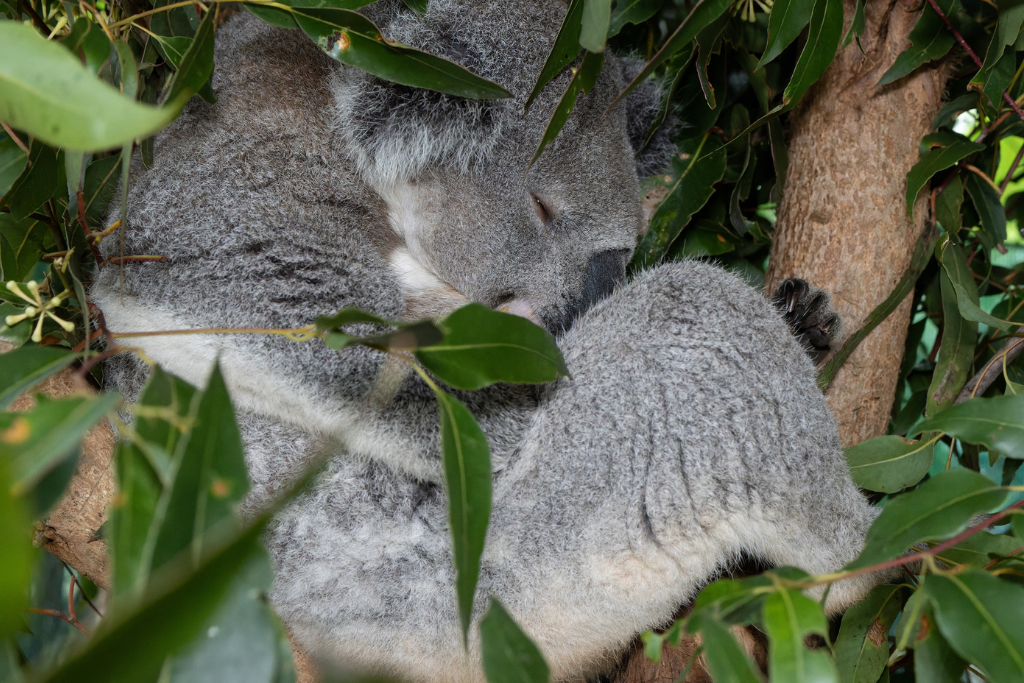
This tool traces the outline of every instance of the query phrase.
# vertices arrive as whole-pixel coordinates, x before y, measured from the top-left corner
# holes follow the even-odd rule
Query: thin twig
[[[56,610],[48,609],[31,608],[25,611],[32,613],[46,615],[58,618],[70,624],[84,634],[88,635],[88,630],[78,621]]]
[[[72,578],[78,585],[82,597],[95,613],[102,618],[104,616],[87,595],[83,585],[69,565],[62,560],[62,563]]]
[[[30,16],[37,29],[49,33],[49,28],[27,0],[19,0],[19,8]]]
[[[23,150],[27,157],[30,153],[29,147],[18,137],[7,123],[1,122],[0,123],[5,131],[11,138],[19,148]]]
[[[156,262],[163,263],[167,261],[168,257],[165,255],[131,255],[127,256],[115,256],[108,259],[101,264],[103,265],[120,264],[128,262]]]
[[[1024,144],[1022,144],[1017,154],[1003,180],[999,187],[999,193],[1001,197],[1004,194],[1007,187],[1010,182],[1015,171],[1024,156]]]
[[[954,401],[954,405],[958,405],[978,395],[984,394],[1000,374],[1002,362],[1011,363],[1024,351],[1024,338],[1015,337],[1007,340],[983,369],[976,374],[964,387]],[[1024,326],[1017,328],[1017,333],[1024,333]]]

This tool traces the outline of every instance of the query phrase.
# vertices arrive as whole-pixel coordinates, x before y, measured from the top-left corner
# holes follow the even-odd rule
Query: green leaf
[[[121,152],[92,162],[86,169],[85,180],[83,188],[85,211],[88,218],[97,222],[103,221],[107,214],[107,208],[117,188],[121,163]]]
[[[543,66],[537,81],[526,102],[524,111],[528,111],[533,102],[540,94],[551,80],[555,78],[564,68],[574,61],[580,50],[579,39],[583,6],[583,0],[570,0],[567,10],[551,50]]]
[[[194,401],[190,417],[195,422],[189,438],[178,442],[172,470],[165,517],[153,553],[152,567],[159,567],[188,548],[194,560],[200,558],[208,530],[218,523],[235,517],[235,508],[249,488],[242,443],[228,393],[218,364],[214,366],[207,388],[198,401]]]
[[[927,394],[926,415],[934,416],[951,405],[967,381],[974,358],[975,347],[977,343],[978,322],[964,319],[961,315],[956,292],[945,271],[941,269],[939,274],[942,299],[943,319],[943,329],[941,342],[932,379]]]
[[[415,355],[422,364],[448,385],[460,389],[478,389],[497,382],[520,383],[542,383],[555,380],[559,376],[568,376],[568,370],[553,337],[547,331],[524,318],[492,310],[480,304],[472,303],[457,310],[442,320],[441,325],[447,332],[442,343],[417,349]]]
[[[728,22],[728,16],[724,15],[713,22],[700,32],[695,39],[697,50],[696,68],[701,87],[708,105],[711,109],[715,109],[717,104],[714,88],[710,82],[707,72],[707,66],[712,55],[721,51],[722,38]]]
[[[0,413],[0,456],[10,458],[14,481],[12,490],[15,495],[22,496],[33,490],[50,472],[76,454],[80,439],[119,402],[120,396],[116,393],[104,393],[92,398],[67,398],[53,401],[40,394],[35,408],[28,412]],[[43,513],[60,496],[61,488],[55,495],[49,495],[38,503]]]
[[[169,497],[164,495],[164,485],[172,483],[172,454],[177,452],[179,442],[188,439],[190,434],[192,407],[196,391],[191,385],[155,366],[140,397],[133,410],[138,441],[119,442],[116,460],[119,492],[111,508],[108,535],[113,567],[113,584],[115,597],[140,595],[146,587],[150,573],[154,549],[167,512]]]
[[[0,355],[0,408],[6,408],[20,395],[64,368],[74,361],[77,355],[65,349],[53,347],[33,346],[16,349]]]
[[[243,7],[253,15],[272,25],[284,28],[293,29],[297,29],[298,25],[292,13],[288,11],[273,7],[257,4],[243,3]]]
[[[1024,21],[1024,4],[1016,0],[1003,0],[999,5],[999,12],[997,24],[990,40],[983,65],[967,87],[972,90],[983,89],[995,107],[1001,106],[1001,95],[1008,85],[1016,68],[1016,60],[1014,50],[1008,50],[1016,41]],[[1008,68],[1009,76],[1000,78],[997,74],[1001,67],[1004,72]]]
[[[548,683],[550,676],[550,671],[539,649],[520,628],[497,599],[492,597],[488,611],[480,623],[481,651],[483,669],[488,683]]]
[[[931,599],[939,628],[950,645],[960,656],[979,667],[990,680],[1003,681],[1020,681],[1024,671],[1024,629],[1020,629],[1020,615],[1024,613],[1024,588],[998,579],[982,570],[970,568],[959,574],[934,575],[929,577],[923,588]]]
[[[10,136],[4,135],[0,139],[0,197],[6,194],[16,180],[20,176],[27,164],[27,155]]]
[[[834,59],[841,38],[843,19],[843,5],[841,0],[815,0],[810,19],[806,43],[799,57],[791,78],[783,93],[784,106],[790,107],[800,100],[806,91],[825,71]]]
[[[980,566],[987,564],[993,560],[993,555],[1000,556],[1008,556],[1024,546],[1024,541],[1011,536],[981,532],[968,537],[954,547],[942,552],[939,557],[944,560],[961,564],[968,564]]]
[[[618,34],[626,24],[639,24],[653,17],[660,9],[662,4],[661,0],[618,0],[611,14],[608,33],[608,37],[612,37]]]
[[[864,33],[866,20],[865,17],[865,0],[856,0],[856,4],[853,21],[842,45],[845,48],[856,36],[859,46],[859,37]]]
[[[73,54],[84,58],[85,65],[93,74],[97,74],[105,61],[110,58],[111,44],[99,25],[84,17],[80,17],[74,20],[71,33],[66,37],[60,40],[61,44]]]
[[[604,59],[604,54],[587,51],[584,55],[583,60],[573,76],[554,110],[540,142],[530,162],[531,166],[540,156],[546,146],[557,137],[575,105],[578,95],[591,92],[601,71]]]
[[[372,22],[356,12],[344,9],[319,9],[293,8],[292,12],[298,25],[322,50],[339,62],[362,69],[384,79],[405,85],[424,88],[468,98],[481,99],[513,97],[510,93],[497,84],[476,75],[450,61],[399,43],[383,40],[378,29]]]
[[[222,683],[229,681],[252,683],[273,681],[278,655],[276,644],[277,636],[275,618],[266,601],[265,595],[271,587],[273,572],[270,558],[262,548],[257,548],[234,577],[218,609],[204,624],[199,637],[170,661],[170,683]]]
[[[832,659],[826,651],[808,649],[805,645],[805,638],[812,633],[828,638],[828,625],[820,605],[797,590],[781,589],[767,597],[763,609],[764,625],[770,641],[769,654],[769,666],[770,680],[790,683],[829,682],[839,682]]]
[[[77,683],[113,683],[127,681],[155,680],[165,659],[187,646],[215,611],[239,570],[259,549],[259,538],[266,520],[260,520],[214,552],[191,572],[182,572],[179,567],[171,568],[153,583],[153,591],[130,612],[116,612],[106,616],[84,651],[65,661],[42,680],[48,683],[60,683],[73,680]]]
[[[944,540],[964,530],[975,515],[997,509],[1006,500],[1007,492],[986,477],[969,470],[949,470],[937,474],[913,491],[896,497],[887,504],[869,530],[864,548],[855,561],[848,566],[851,570],[898,557],[915,544],[927,540]]]
[[[814,0],[777,0],[771,9],[768,27],[768,38],[765,50],[756,67],[761,68],[776,58],[789,45],[796,39],[808,23],[814,4]]]
[[[928,147],[927,151],[921,154],[921,158],[907,174],[907,183],[906,200],[908,211],[912,217],[914,204],[918,194],[928,183],[935,174],[954,165],[968,156],[983,149],[984,145],[972,142],[959,134],[944,131],[924,136],[921,144]]]
[[[960,683],[966,663],[951,649],[935,624],[934,611],[928,596],[924,590],[916,590],[905,606],[904,615],[898,629],[898,646],[914,650],[914,666],[915,680],[919,683]]]
[[[138,92],[139,81],[137,63],[131,48],[126,42],[120,41],[114,41],[113,47],[118,57],[119,77],[120,87],[122,94],[129,98],[134,100]]]
[[[427,9],[428,0],[403,0],[408,7],[421,14],[425,13]]]
[[[442,452],[442,463],[449,508],[449,521],[452,535],[459,617],[465,639],[469,629],[483,548],[491,510],[492,492],[490,452],[486,438],[473,416],[459,400],[441,391],[435,393],[439,404]]]
[[[947,409],[933,417],[923,421],[913,430],[913,434],[931,431],[939,431],[967,442],[981,444],[1008,457],[1024,459],[1024,395],[1005,395],[988,398],[975,398]]]
[[[982,229],[989,234],[995,243],[1000,244],[1006,241],[1006,217],[998,192],[975,174],[971,172],[966,183],[966,188],[980,219]]]
[[[354,345],[361,345],[383,351],[393,350],[413,350],[438,344],[444,339],[444,333],[430,320],[400,325],[398,329],[382,334],[363,337],[354,336],[338,331],[330,331],[324,336],[325,343],[330,349],[338,350]]]
[[[714,191],[714,186],[725,175],[726,155],[722,143],[715,137],[707,133],[704,137],[688,140],[677,157],[673,159],[673,183],[651,220],[647,232],[640,240],[630,265],[630,271],[635,272],[654,265],[662,258],[696,211],[703,207]]]
[[[732,3],[732,0],[699,0],[683,21],[639,73],[615,99],[609,106],[609,110],[613,108],[640,84],[646,80],[658,67],[690,43],[701,30],[724,13]]]
[[[31,582],[34,551],[31,540],[32,526],[30,517],[23,500],[12,493],[12,476],[9,459],[0,457],[0,537],[3,541],[3,560],[0,564],[0,643],[4,643],[14,632],[23,629],[23,609],[28,607],[29,587]]]
[[[934,441],[910,441],[900,436],[892,435],[872,438],[846,450],[845,455],[854,482],[860,487],[868,490],[889,493],[900,491],[919,482],[928,472],[933,460]]]
[[[1009,332],[1018,327],[1017,323],[1003,320],[994,317],[980,308],[977,290],[972,273],[966,262],[966,258],[960,246],[948,241],[942,247],[940,258],[942,267],[956,293],[957,303],[961,315],[965,319],[982,323]]]
[[[842,683],[875,683],[885,667],[889,656],[888,634],[902,608],[905,591],[904,586],[892,585],[878,585],[863,600],[852,607],[843,615],[841,628],[835,643],[836,661]]]
[[[31,217],[20,221],[15,220],[11,214],[0,213],[0,233],[6,242],[6,248],[0,256],[5,281],[22,281],[29,276],[42,256],[45,242],[50,240],[51,234],[44,223]],[[17,314],[22,314],[25,301],[16,299],[22,306],[17,310]],[[0,320],[4,324],[6,316],[14,313],[8,312]]]
[[[156,34],[163,36],[192,38],[196,35],[200,20],[197,8],[193,6],[184,6],[158,12],[152,15],[150,28]],[[174,0],[151,0],[154,9],[164,8]]]
[[[704,648],[704,653],[710,674],[716,683],[759,683],[760,678],[755,672],[750,659],[725,624],[707,612],[703,612],[691,619],[690,630],[693,634],[699,630]]]
[[[169,64],[176,70],[178,69],[186,52],[193,42],[192,37],[177,36],[179,37],[163,36],[153,36],[157,49]]]
[[[758,619],[764,601],[772,591],[772,583],[768,573],[744,579],[719,579],[702,590],[695,601],[691,615],[697,615],[706,611],[714,614],[715,618],[732,625],[752,623]]]
[[[30,27],[14,22],[0,22],[0,119],[53,145],[88,151],[104,150],[119,146],[134,139],[150,136],[174,120],[185,103],[185,98],[170,100],[167,107],[153,107],[136,103],[88,72],[78,59],[59,45],[46,40]]]
[[[176,65],[176,72],[168,88],[168,93],[164,101],[172,103],[179,101],[186,101],[192,94],[200,92],[209,81],[213,70],[214,46],[214,31],[213,22],[216,12],[208,11],[201,21],[189,46]]]
[[[0,202],[10,208],[10,218],[16,221],[22,221],[57,193],[63,183],[59,167],[58,157],[55,150],[36,139],[30,149],[29,161],[25,170],[18,178]],[[0,23],[0,36],[2,36],[4,23]],[[4,83],[0,80],[0,94]],[[4,48],[0,47],[0,59]],[[4,105],[0,100],[0,112]],[[4,76],[0,71],[0,79]]]
[[[943,229],[950,234],[955,234],[962,228],[963,183],[957,174],[950,182],[938,195],[936,199],[936,216]]]
[[[382,318],[376,315],[354,307],[347,307],[332,315],[318,316],[315,320],[316,330],[321,331],[340,328],[345,325],[359,323],[368,323],[388,325],[400,325],[401,323]]]
[[[909,74],[925,62],[939,59],[947,53],[956,40],[935,12],[927,3],[923,3],[923,13],[909,36],[912,46],[898,56],[893,66],[889,68],[876,85],[878,87],[886,85]],[[937,0],[937,3],[947,17],[951,16],[959,7],[959,0]]]
[[[583,0],[583,9],[579,44],[591,53],[600,53],[605,49],[611,14],[611,0]]]

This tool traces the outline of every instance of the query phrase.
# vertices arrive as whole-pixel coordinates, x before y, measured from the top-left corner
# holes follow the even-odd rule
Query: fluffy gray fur
[[[547,1],[433,0],[424,18],[389,0],[369,8],[388,36],[447,55],[506,86],[514,100],[478,103],[394,86],[333,63],[301,36],[239,15],[217,33],[216,106],[196,102],[156,140],[156,166],[133,172],[126,235],[127,253],[167,254],[167,264],[135,264],[103,270],[91,292],[114,332],[197,327],[295,327],[343,306],[359,306],[389,317],[440,315],[471,299],[533,317],[561,335],[560,344],[574,378],[539,387],[496,387],[464,396],[489,437],[494,461],[494,510],[484,555],[475,618],[497,596],[542,648],[557,680],[578,680],[604,668],[640,631],[663,624],[713,575],[742,553],[815,572],[832,571],[857,555],[874,514],[853,485],[810,361],[769,303],[735,277],[704,263],[660,266],[594,305],[621,277],[641,222],[635,155],[626,111],[652,113],[650,101],[600,115],[624,82],[621,65],[611,58],[595,90],[581,99],[565,130],[527,173],[527,163],[565,83],[564,73],[524,117],[521,107],[556,33],[564,8]],[[318,341],[302,345],[269,335],[140,337],[144,355],[199,385],[218,356],[239,414],[253,488],[245,510],[257,510],[325,447],[336,451],[315,487],[280,515],[266,538],[277,568],[272,602],[302,646],[322,660],[397,674],[416,681],[481,681],[475,628],[465,655],[456,616],[452,563],[439,462],[436,404],[419,379],[369,349],[330,352]],[[107,364],[111,385],[136,396],[148,372],[142,361],[126,355]],[[863,577],[834,586],[827,607],[836,612],[860,598],[878,578]]]

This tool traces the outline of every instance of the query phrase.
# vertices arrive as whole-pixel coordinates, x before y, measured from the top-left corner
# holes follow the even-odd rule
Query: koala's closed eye
[[[542,222],[548,225],[554,220],[555,215],[550,201],[546,198],[536,193],[531,193],[530,196],[534,209]]]

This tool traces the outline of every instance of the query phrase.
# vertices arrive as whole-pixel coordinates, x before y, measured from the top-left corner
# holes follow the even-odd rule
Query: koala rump
[[[337,308],[354,305],[391,318],[442,315],[471,299],[533,317],[555,331],[573,377],[541,387],[497,386],[462,396],[488,436],[494,467],[494,503],[473,617],[479,619],[490,596],[498,597],[546,655],[555,680],[578,680],[604,669],[643,630],[662,625],[717,572],[743,554],[816,573],[835,570],[857,555],[874,514],[850,480],[832,419],[815,384],[812,363],[770,303],[735,277],[698,261],[663,265],[618,288],[641,225],[638,172],[657,168],[659,144],[636,159],[633,143],[656,104],[657,90],[645,85],[631,104],[600,117],[629,74],[630,64],[610,57],[598,85],[581,100],[562,133],[527,172],[530,158],[568,76],[559,76],[524,116],[523,105],[556,34],[564,7],[542,0],[515,3],[433,0],[422,18],[395,0],[383,0],[366,9],[390,38],[437,51],[501,83],[516,96],[508,101],[472,102],[389,84],[329,60],[302,36],[239,14],[217,32],[216,106],[196,101],[157,139],[154,168],[133,162],[125,237],[126,253],[166,253],[167,263],[130,264],[101,272],[91,292],[113,332],[207,327],[295,327]],[[436,403],[419,378],[367,348],[335,353],[318,342],[297,345],[278,336],[140,337],[140,350],[175,374],[200,385],[218,357],[240,419],[252,486],[244,512],[256,512],[326,446],[335,454],[314,487],[277,516],[266,537],[277,571],[271,600],[299,643],[317,659],[424,681],[482,681],[475,626],[467,655],[459,628],[439,454]],[[129,398],[137,396],[149,370],[138,358],[120,355],[107,362],[107,381]],[[860,598],[880,577],[862,577],[833,586],[827,606],[834,613]],[[835,329],[810,316],[815,300],[790,318],[797,330]]]

